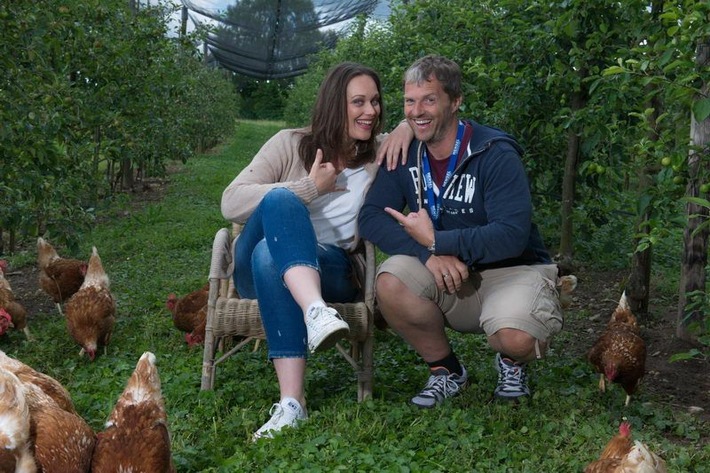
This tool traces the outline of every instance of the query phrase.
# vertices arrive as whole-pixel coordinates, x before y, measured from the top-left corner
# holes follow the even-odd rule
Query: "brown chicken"
[[[34,385],[47,395],[54,400],[57,405],[64,410],[71,413],[76,413],[70,394],[62,384],[50,376],[38,371],[18,360],[8,356],[0,349],[0,368],[9,371],[19,379],[22,383]]]
[[[4,276],[8,266],[6,260],[0,260],[0,309],[3,309],[4,314],[0,312],[0,336],[5,334],[6,330],[13,327],[18,330],[22,330],[28,340],[33,340],[27,325],[27,313],[25,309],[15,298],[9,282]],[[8,315],[10,320],[7,320]]]
[[[66,301],[79,290],[84,280],[88,266],[86,262],[81,260],[64,258],[60,257],[54,247],[40,236],[37,241],[39,274],[39,286],[53,299],[60,314],[62,314],[61,303]]]
[[[166,302],[166,306],[171,313],[174,326],[179,330],[185,333],[185,339],[190,346],[204,342],[207,311],[207,303],[209,292],[209,283],[204,286],[188,294],[181,298],[177,298],[174,293],[169,294]]]
[[[93,247],[85,279],[81,287],[67,302],[65,307],[67,326],[70,334],[81,347],[80,356],[86,353],[93,362],[98,347],[103,346],[105,352],[110,340],[115,321],[116,304],[110,289],[109,279],[104,269],[96,247]]]
[[[96,435],[83,418],[76,414],[63,409],[49,396],[36,385],[23,383],[30,412],[31,438],[34,445],[34,454],[39,470],[45,473],[86,473],[90,471],[92,453],[96,442]]]
[[[605,380],[622,386],[627,395],[625,405],[629,404],[631,395],[635,392],[645,372],[646,346],[639,333],[640,331],[635,317],[630,309],[624,292],[604,331],[591,348],[587,355],[588,360],[600,375],[599,388],[604,393],[606,386]]]
[[[98,433],[98,441],[93,455],[92,466],[92,473],[123,472],[148,472],[159,473],[175,471],[171,456],[170,439],[167,423],[167,416],[161,392],[161,385],[154,354],[146,351],[140,358],[132,375],[128,381],[125,389],[119,398],[105,426],[105,431]]]
[[[30,422],[29,409],[25,397],[25,390],[20,380],[12,373],[0,367],[0,419],[3,419],[0,423],[0,472],[12,472],[33,473],[37,470],[32,449],[30,434]]]
[[[585,467],[584,473],[667,473],[665,461],[650,450],[648,446],[638,441],[631,442],[631,428],[629,422],[622,422],[619,428],[619,433],[608,442],[599,458]]]

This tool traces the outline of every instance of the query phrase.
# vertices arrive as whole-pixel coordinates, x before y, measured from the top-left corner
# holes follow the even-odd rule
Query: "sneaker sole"
[[[328,334],[320,340],[315,340],[309,341],[309,348],[312,353],[326,350],[333,347],[339,340],[345,337],[349,334],[349,328],[346,323],[345,326],[338,329]]]
[[[517,396],[501,396],[493,393],[492,401],[503,403],[510,403],[515,404],[523,402],[529,402],[533,396],[525,394]]]

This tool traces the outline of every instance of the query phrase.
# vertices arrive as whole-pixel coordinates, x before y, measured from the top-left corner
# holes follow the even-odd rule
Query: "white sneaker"
[[[271,418],[253,434],[253,441],[263,438],[273,439],[273,434],[280,431],[285,427],[297,427],[300,421],[306,420],[308,416],[306,411],[295,398],[286,397],[279,402],[272,405],[270,412]]]
[[[320,351],[330,348],[336,344],[338,340],[346,336],[349,332],[349,326],[341,317],[335,309],[321,306],[313,308],[308,312],[305,318],[308,340],[308,345],[311,352]]]

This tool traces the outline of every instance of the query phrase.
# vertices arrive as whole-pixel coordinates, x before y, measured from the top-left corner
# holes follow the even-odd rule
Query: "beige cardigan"
[[[284,187],[292,191],[307,205],[319,195],[315,183],[309,176],[298,153],[298,146],[301,134],[306,129],[286,129],[278,132],[264,144],[249,164],[235,178],[223,192],[221,203],[221,210],[225,219],[237,223],[244,224],[266,193],[272,189],[279,187]],[[375,162],[364,165],[369,177],[368,186],[372,183],[379,167]]]

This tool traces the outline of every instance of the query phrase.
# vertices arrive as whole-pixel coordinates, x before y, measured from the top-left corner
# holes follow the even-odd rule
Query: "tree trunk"
[[[564,172],[562,190],[560,243],[557,259],[558,264],[563,272],[574,272],[573,257],[573,212],[575,193],[576,175],[581,138],[575,127],[571,127],[568,131],[567,142],[567,149]],[[583,109],[586,105],[586,93],[582,91],[575,91],[571,97],[571,109],[573,114]],[[586,71],[580,71],[580,77],[583,81]]]
[[[700,332],[692,327],[699,324],[702,328],[706,316],[700,306],[688,311],[686,307],[690,293],[695,292],[705,294],[706,282],[705,268],[707,264],[708,238],[710,232],[707,226],[699,228],[702,223],[707,221],[710,214],[710,209],[689,201],[686,207],[688,221],[684,234],[684,242],[676,332],[678,338],[689,341],[696,341]],[[708,163],[710,159],[710,117],[699,123],[691,113],[690,149],[688,155],[688,167],[689,177],[686,192],[687,197],[698,197],[700,181],[703,177],[708,175]],[[710,39],[698,45],[696,52],[696,63],[698,72],[706,69],[710,64]],[[710,83],[704,82],[696,101],[710,94]]]
[[[626,289],[627,299],[632,312],[641,318],[647,318],[649,310],[650,283],[653,258],[652,245],[640,252],[634,251],[632,258],[631,271]],[[657,131],[657,120],[660,115],[662,107],[655,85],[649,85],[645,93],[650,99],[646,107],[653,109],[647,120],[648,131],[647,137],[650,142],[657,143],[659,139],[659,135]],[[649,175],[655,171],[647,161],[640,171],[638,182],[637,195],[642,196],[647,194],[652,184]],[[640,217],[636,227],[636,234],[642,233],[648,228],[648,223],[652,215],[653,209],[648,207]],[[652,3],[651,22],[649,29],[655,28],[663,6],[662,2],[656,0]],[[639,238],[634,238],[633,247],[638,247]]]
[[[130,159],[126,158],[121,160],[121,184],[122,190],[129,190],[133,189],[134,185],[133,176],[133,169],[132,164]]]

